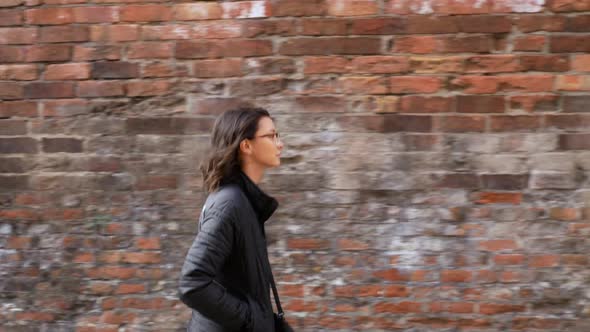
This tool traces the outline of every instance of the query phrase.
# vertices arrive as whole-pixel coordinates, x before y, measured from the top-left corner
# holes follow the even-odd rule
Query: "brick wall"
[[[284,166],[265,177],[264,187],[281,201],[281,207],[269,223],[270,252],[286,310],[298,331],[340,330],[459,331],[590,331],[590,179],[590,0],[539,0],[324,0],[210,1],[136,0],[0,0],[0,331],[182,331],[190,313],[176,298],[176,284],[181,263],[196,231],[196,221],[204,196],[197,167],[202,158],[215,114],[239,104],[253,104],[269,108],[286,139]]]

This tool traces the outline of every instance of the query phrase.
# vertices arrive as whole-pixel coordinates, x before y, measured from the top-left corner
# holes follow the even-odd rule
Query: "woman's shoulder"
[[[206,202],[206,207],[207,209],[211,208],[215,210],[219,211],[223,210],[228,212],[233,210],[242,208],[247,201],[246,197],[238,185],[231,184],[227,184],[220,187],[214,192],[210,194]]]

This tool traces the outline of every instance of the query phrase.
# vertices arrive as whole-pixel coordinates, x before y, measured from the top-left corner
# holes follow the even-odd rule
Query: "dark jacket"
[[[243,173],[239,172],[235,177],[222,184],[218,190],[208,196],[199,221],[199,231],[186,257],[181,273],[179,288],[180,298],[186,305],[193,309],[187,331],[220,332],[239,331],[274,332],[273,314],[270,296],[270,266],[266,246],[264,223],[274,212],[278,206],[277,201],[265,193]]]

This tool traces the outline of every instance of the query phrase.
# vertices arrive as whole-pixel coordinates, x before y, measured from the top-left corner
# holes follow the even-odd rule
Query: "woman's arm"
[[[230,215],[217,210],[208,211],[201,224],[201,228],[187,254],[181,273],[179,289],[181,301],[210,319],[230,329],[248,328],[252,322],[248,303],[231,294],[219,283],[215,279],[232,250],[235,224]]]

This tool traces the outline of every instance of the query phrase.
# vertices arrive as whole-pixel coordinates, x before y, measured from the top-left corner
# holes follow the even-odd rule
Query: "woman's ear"
[[[239,148],[240,146],[240,152],[243,154],[247,155],[251,154],[251,145],[249,140],[247,139],[243,139],[240,143]]]

